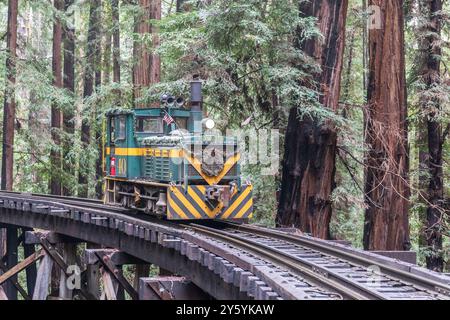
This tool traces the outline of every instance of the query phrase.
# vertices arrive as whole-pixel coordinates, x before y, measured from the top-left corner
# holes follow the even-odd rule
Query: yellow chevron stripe
[[[169,193],[169,206],[174,209],[175,212],[183,219],[189,219],[186,215],[172,199],[171,196],[170,191]]]
[[[213,185],[216,184],[222,180],[223,178],[240,159],[241,157],[240,153],[238,153],[231,157],[227,159],[224,165],[224,169],[222,171],[219,175],[215,177],[211,177],[204,174],[201,168],[201,161],[200,161],[192,155],[185,152],[184,156],[189,162],[203,178],[207,181],[209,185]]]
[[[200,199],[196,192],[193,189],[193,187],[188,187],[188,193],[190,196],[196,203],[199,207],[203,209],[207,216],[208,215],[210,218],[214,218],[213,212],[212,212],[202,199]]]
[[[251,198],[244,207],[233,217],[232,218],[238,219],[243,217],[243,216],[247,211],[253,204],[253,200]]]
[[[215,217],[222,211],[223,207],[224,207],[222,202],[221,201],[217,207],[216,207],[212,213],[212,217],[214,218]]]
[[[183,193],[178,190],[177,188],[173,188],[172,192],[183,204],[196,218],[201,219],[202,217],[201,213],[200,213],[190,204],[188,198],[187,200]]]
[[[244,191],[233,203],[224,213],[222,216],[223,220],[224,219],[228,218],[239,205],[247,196],[252,191],[252,187],[248,186]]]

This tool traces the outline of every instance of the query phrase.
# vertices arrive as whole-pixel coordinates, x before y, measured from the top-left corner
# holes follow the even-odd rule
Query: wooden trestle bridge
[[[54,299],[131,299],[136,300],[159,299],[163,300],[190,299],[324,300],[367,299],[450,299],[450,276],[429,271],[405,261],[404,253],[376,253],[357,250],[344,243],[314,239],[285,229],[271,229],[255,226],[213,221],[207,224],[169,222],[120,208],[102,205],[101,201],[9,192],[0,192],[0,227],[8,229],[5,258],[0,262],[0,299],[33,299],[37,300]],[[123,272],[123,265],[135,265],[134,280],[127,279]],[[160,266],[160,276],[149,277],[148,265]],[[26,269],[26,288],[22,287],[17,278],[18,273]],[[57,271],[59,275],[59,287],[55,288],[52,279]],[[23,252],[24,260],[18,261],[18,252]]]

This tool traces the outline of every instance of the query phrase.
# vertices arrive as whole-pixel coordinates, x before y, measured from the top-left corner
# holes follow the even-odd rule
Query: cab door
[[[127,115],[120,115],[111,118],[110,128],[110,175],[114,177],[123,178],[128,178],[128,165],[127,160],[128,156],[127,125]]]

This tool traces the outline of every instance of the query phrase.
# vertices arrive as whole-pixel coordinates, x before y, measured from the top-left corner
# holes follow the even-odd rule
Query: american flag
[[[174,119],[166,112],[164,117],[163,120],[167,125],[169,125],[174,122]]]

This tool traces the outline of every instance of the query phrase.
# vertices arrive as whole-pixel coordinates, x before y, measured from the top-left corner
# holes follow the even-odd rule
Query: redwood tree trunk
[[[60,136],[61,122],[62,119],[60,107],[53,102],[51,109],[51,135],[54,146],[51,151],[51,170],[50,193],[56,195],[62,195],[61,173],[62,167],[60,146],[61,142]],[[53,56],[52,60],[53,84],[56,88],[63,88],[62,67],[62,26],[60,18],[55,14],[53,29]],[[64,4],[63,0],[54,0],[54,5],[55,11],[59,14],[63,11]]]
[[[63,30],[64,63],[63,68],[63,86],[71,96],[73,103],[73,107],[66,107],[63,111],[63,123],[65,135],[65,139],[63,149],[63,170],[66,175],[74,176],[74,169],[73,165],[68,157],[68,155],[71,149],[73,136],[75,129],[74,109],[75,79],[75,31],[72,24],[66,23]],[[72,195],[73,189],[68,185],[63,185],[63,195]],[[69,8],[73,5],[74,0],[65,0],[65,11],[67,12]]]
[[[13,186],[13,163],[14,159],[13,154],[15,123],[15,111],[16,107],[15,96],[17,46],[17,26],[18,4],[18,0],[9,0],[8,7],[7,47],[6,50],[7,55],[6,64],[6,78],[3,115],[3,138],[2,153],[1,190],[12,190]]]
[[[102,187],[103,169],[102,167],[103,159],[102,129],[102,118],[96,106],[94,112],[97,123],[95,135],[95,139],[97,147],[98,153],[95,164],[95,194],[97,199],[102,199],[103,189]],[[97,24],[96,40],[94,42],[94,62],[95,84],[95,88],[101,87],[102,81],[102,47],[101,45],[103,29],[102,27],[102,17],[101,12],[102,4],[100,0],[98,13],[96,18]]]
[[[143,92],[148,88],[150,84],[160,82],[160,57],[154,53],[149,53],[149,51],[145,44],[140,41],[134,43],[134,47],[133,52],[135,64],[133,70],[134,98],[136,108],[143,108],[148,107],[148,103],[142,100]],[[135,32],[141,35],[152,34],[152,46],[155,50],[159,44],[159,37],[156,28],[149,23],[149,19],[161,19],[161,0],[139,0],[139,4],[141,11],[136,23]]]
[[[298,108],[292,108],[290,113],[286,135],[282,182],[277,220],[277,224],[281,226],[294,226],[317,237],[324,238],[330,238],[329,225],[332,213],[332,209],[330,197],[334,187],[336,142],[337,138],[335,125],[329,121],[321,125],[318,120],[308,117],[298,120]],[[318,26],[324,39],[315,38],[305,41],[298,41],[298,47],[317,61],[322,66],[322,71],[315,76],[320,86],[321,102],[324,107],[336,112],[338,107],[345,38],[345,29],[348,1],[316,0],[308,2],[301,1],[300,10],[304,16],[313,16],[318,18]]]
[[[161,64],[160,56],[154,53],[150,55],[151,60],[150,67],[151,67],[150,72],[150,82],[151,84],[160,82],[160,78]],[[161,11],[162,7],[161,4],[161,0],[152,0],[151,5],[150,18],[156,20],[161,20]],[[150,32],[152,35],[152,45],[153,49],[158,49],[160,41],[157,28],[153,25],[150,25]]]
[[[363,241],[365,250],[406,250],[410,248],[408,213],[409,185],[408,178],[409,166],[406,116],[407,115],[405,72],[403,0],[384,1],[380,0],[371,0],[369,5],[378,5],[381,9],[381,22],[382,28],[369,30],[369,64],[368,105],[365,117],[365,139],[368,149],[365,161],[365,190],[366,202],[365,223]]]
[[[119,4],[119,0],[111,0],[112,13],[113,29],[113,82],[120,83],[120,35]]]
[[[111,81],[110,72],[111,74],[111,63],[112,43],[112,34],[108,31],[106,32],[105,33],[105,40],[103,54],[103,84],[104,84],[108,85]]]
[[[13,174],[14,148],[15,114],[16,105],[15,98],[17,48],[17,27],[18,5],[18,0],[9,0],[8,5],[8,16],[7,39],[6,51],[7,55],[6,62],[6,79],[4,99],[3,120],[3,131],[1,189],[12,191],[14,179]],[[1,229],[0,236],[1,245],[0,250],[7,250],[6,261],[6,265],[8,269],[13,267],[17,262],[17,247],[18,229],[13,226],[7,226],[6,231]],[[17,291],[10,281],[3,286],[7,295],[10,300],[17,300]],[[17,276],[13,276],[12,280],[17,282]]]
[[[94,83],[98,83],[99,79],[95,64],[97,60],[97,48],[99,40],[99,21],[100,7],[101,3],[100,0],[92,0],[90,3],[90,12],[88,32],[88,40],[86,53],[87,57],[87,63],[84,76],[84,91],[83,96],[86,98],[92,95],[94,91]],[[87,153],[80,159],[79,182],[80,188],[78,194],[81,197],[88,197],[88,185],[89,161]],[[84,110],[81,131],[81,142],[86,149],[90,145],[91,139],[91,128],[90,124],[91,118],[89,115],[93,113],[88,110]]]
[[[427,157],[421,164],[421,168],[425,168],[428,172],[428,178],[427,191],[425,196],[427,204],[426,217],[427,223],[425,235],[429,253],[426,258],[427,266],[429,269],[442,272],[444,265],[442,249],[442,225],[444,202],[443,173],[443,164],[442,151],[444,140],[442,134],[442,125],[436,118],[436,110],[441,110],[441,104],[438,97],[432,94],[430,96],[430,91],[441,84],[440,63],[442,52],[440,45],[435,45],[440,41],[441,29],[441,22],[442,0],[420,0],[422,12],[427,18],[427,22],[424,31],[426,35],[423,45],[424,59],[422,66],[421,74],[426,87],[426,91],[422,100],[422,111],[426,120],[426,132],[428,144]]]

